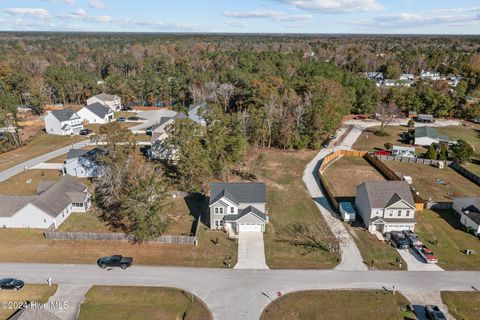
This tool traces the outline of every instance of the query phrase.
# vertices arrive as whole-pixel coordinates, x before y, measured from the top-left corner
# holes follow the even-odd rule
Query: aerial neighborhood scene
[[[480,6],[476,0],[440,1],[333,0],[201,1],[5,0],[0,5],[0,319],[19,320],[176,319],[199,320],[356,320],[387,319],[480,320]]]

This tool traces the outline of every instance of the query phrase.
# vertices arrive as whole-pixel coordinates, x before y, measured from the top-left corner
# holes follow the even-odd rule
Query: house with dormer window
[[[268,223],[268,215],[266,209],[266,187],[264,183],[249,183],[251,182],[231,183],[215,182],[210,184],[210,194],[209,207],[210,227],[214,230],[225,230],[231,233],[237,234],[241,232],[264,232],[266,223]]]
[[[410,187],[406,181],[377,181],[373,182],[364,182],[357,187],[355,203],[358,214],[367,228],[372,234],[377,232],[381,234],[393,231],[414,230],[415,224],[415,215],[416,207]]]

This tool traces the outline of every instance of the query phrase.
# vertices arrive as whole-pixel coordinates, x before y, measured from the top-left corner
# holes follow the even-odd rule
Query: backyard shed
[[[342,219],[346,222],[353,222],[355,221],[356,213],[354,208],[351,202],[340,202],[339,204],[340,212],[342,216]]]

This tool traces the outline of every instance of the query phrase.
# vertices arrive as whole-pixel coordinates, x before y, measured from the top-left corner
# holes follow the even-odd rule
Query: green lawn
[[[383,176],[362,157],[344,156],[335,161],[324,171],[323,176],[329,190],[331,190],[335,197],[355,197],[357,186],[366,181],[384,181]]]
[[[0,154],[0,172],[13,166],[36,157],[41,155],[72,144],[87,139],[82,136],[67,136],[49,135],[42,131],[42,132],[29,141],[26,145],[8,152]]]
[[[448,167],[441,169],[429,165],[388,161],[384,161],[385,164],[400,176],[404,175],[413,177],[413,182],[412,186],[419,192],[421,197],[427,200],[431,198],[434,201],[451,201],[452,197],[471,196],[480,196],[480,187],[464,177],[452,169]],[[443,181],[437,181],[437,179],[442,179]]]
[[[476,152],[477,156],[480,156],[480,131],[477,126],[468,127],[466,126],[451,126],[449,127],[442,127],[438,128],[439,133],[449,135],[450,139],[459,140],[464,140],[469,143],[473,146]]]
[[[434,251],[439,260],[439,266],[447,270],[480,270],[480,242],[478,238],[464,231],[463,226],[460,224],[459,217],[453,210],[435,212],[430,210],[424,210],[415,214],[417,219],[416,231],[423,242]],[[463,251],[467,249],[472,249],[477,253],[470,255],[465,255]]]
[[[406,265],[401,257],[392,245],[381,241],[375,236],[370,234],[364,227],[356,227],[346,226],[354,239],[365,263],[370,269],[379,270],[406,270]],[[402,261],[402,268],[400,269],[398,261]],[[373,267],[372,264],[372,259],[373,261]]]
[[[17,291],[5,290],[0,291],[0,302],[20,302],[33,301],[41,303],[47,302],[49,297],[55,293],[57,286],[55,285],[50,286],[46,285],[32,284],[26,284],[22,289]],[[0,309],[0,319],[7,319],[17,311],[9,308],[3,308],[3,305]]]
[[[379,130],[379,127],[373,127],[369,128],[364,131],[353,145],[353,149],[357,150],[366,151],[375,151],[380,149],[384,149],[384,144],[388,142],[393,145],[402,146],[412,146],[405,144],[401,141],[401,133],[408,132],[409,128],[402,126],[387,126],[385,130],[389,135],[384,137],[378,136],[373,133]],[[427,150],[421,147],[417,147],[417,153],[423,153]]]
[[[443,302],[447,305],[450,313],[458,320],[475,320],[479,318],[480,310],[480,292],[442,292],[441,294]]]
[[[282,241],[282,232],[287,225],[296,221],[301,221],[307,223],[314,223],[323,218],[314,202],[309,195],[302,180],[303,170],[315,153],[310,151],[286,152],[275,150],[262,151],[266,157],[266,169],[260,180],[265,182],[267,186],[267,206],[269,210],[270,221],[266,228],[264,239],[267,264],[272,268],[328,269],[332,268],[338,263],[339,255],[323,251],[308,253],[301,247],[297,247]]]
[[[191,293],[171,288],[147,287],[123,287],[101,286],[94,286],[89,290],[81,307],[78,320],[117,319],[128,320],[159,319],[157,320],[169,319],[200,320],[208,320],[213,318],[210,312],[204,303],[197,298],[193,296],[193,302]]]
[[[409,303],[407,299],[398,292],[394,296],[391,292],[375,290],[355,291],[347,291],[326,290],[322,291],[307,291],[291,293],[280,298],[269,305],[264,311],[260,320],[348,320],[370,320],[374,319],[391,320],[403,320],[405,316],[411,319],[415,319],[415,315],[405,311],[406,307]]]

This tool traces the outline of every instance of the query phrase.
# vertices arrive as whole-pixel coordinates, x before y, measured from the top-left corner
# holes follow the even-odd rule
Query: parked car
[[[410,230],[404,230],[403,232],[407,239],[411,247],[422,245],[422,243],[418,237],[418,235],[414,232]]]
[[[426,306],[425,307],[425,313],[428,318],[432,320],[447,320],[447,319],[443,313],[439,308],[440,307],[432,305],[428,305]]]
[[[126,118],[124,117],[119,117],[121,118],[117,118],[116,121],[119,122],[125,122],[126,120]]]
[[[357,120],[364,120],[370,118],[366,115],[357,115],[352,119]]]
[[[397,249],[406,249],[410,248],[409,243],[406,237],[402,232],[394,231],[391,233],[392,244],[393,242]]]
[[[153,127],[148,127],[145,132],[147,136],[148,135],[151,136],[153,132]]]
[[[136,116],[133,116],[126,119],[129,121],[136,121],[140,120],[140,118]]]
[[[92,130],[88,129],[84,129],[80,130],[79,134],[85,136],[90,135],[92,132]]]
[[[3,278],[5,279],[0,279],[0,290],[7,289],[16,291],[22,289],[24,286],[24,282],[21,280],[20,280],[13,278]]]
[[[390,156],[392,156],[392,152],[391,151],[383,150],[377,150],[379,151],[375,151],[374,154],[375,155]]]
[[[430,264],[434,264],[438,263],[438,259],[434,254],[432,250],[427,248],[425,245],[421,245],[419,246],[415,246],[415,248],[420,255],[424,258],[425,262]]]
[[[124,257],[120,255],[114,255],[112,256],[107,256],[99,258],[97,262],[98,266],[104,269],[107,267],[119,267],[123,269],[127,268],[133,264],[133,258],[131,257]]]

